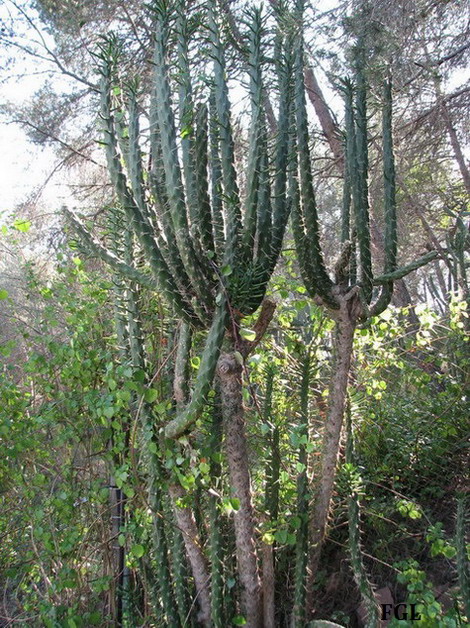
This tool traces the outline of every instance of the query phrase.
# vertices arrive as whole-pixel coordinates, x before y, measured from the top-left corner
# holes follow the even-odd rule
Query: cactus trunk
[[[322,446],[321,469],[316,484],[314,502],[310,525],[310,547],[308,563],[309,570],[307,593],[308,598],[307,605],[309,611],[313,605],[313,586],[316,576],[329,513],[335,478],[347,391],[349,374],[352,356],[355,327],[354,309],[356,304],[356,296],[349,300],[342,299],[336,317],[336,323],[333,370],[329,388],[329,401],[324,430]]]
[[[242,367],[236,355],[225,353],[219,359],[218,368],[225,436],[225,444],[231,488],[234,498],[238,500],[239,507],[234,516],[234,520],[237,554],[238,573],[242,591],[241,595],[242,607],[245,616],[247,628],[261,628],[263,624],[262,592],[255,536],[251,485],[245,428],[245,421],[242,400],[241,373]]]

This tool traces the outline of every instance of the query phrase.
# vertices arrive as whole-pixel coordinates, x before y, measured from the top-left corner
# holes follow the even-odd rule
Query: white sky
[[[15,205],[27,199],[45,180],[52,170],[56,162],[52,148],[37,146],[28,141],[25,133],[18,125],[8,122],[5,118],[0,116],[0,223],[3,222],[2,217],[13,212]],[[20,78],[6,76],[5,61],[0,52],[0,106],[8,102],[19,104],[29,99],[44,82],[46,75],[37,73],[49,70],[52,65],[36,60],[23,60],[18,53],[18,65],[26,76]],[[64,177],[62,173],[52,179],[41,195],[41,204],[50,206],[50,212],[55,210],[67,199],[67,188],[63,185]],[[0,1],[0,23],[12,9],[11,3],[6,0]],[[335,6],[337,0],[319,0],[318,6],[324,11]],[[463,83],[467,77],[463,72],[454,78],[452,88]],[[333,92],[327,86],[324,93],[328,100],[334,97]],[[321,72],[318,79],[324,79]]]
[[[18,124],[13,123],[5,116],[0,116],[0,223],[4,222],[6,216],[14,212],[15,206],[26,200],[43,185],[57,161],[52,147],[39,146],[29,141],[25,132]],[[6,104],[20,105],[28,101],[43,84],[48,76],[44,73],[52,69],[51,64],[25,56],[21,51],[9,50],[14,59],[14,65],[6,70],[6,59],[3,52],[0,48],[0,107]],[[58,197],[64,194],[63,186],[59,186],[59,180],[52,179],[41,194],[41,205],[53,204],[52,212],[58,206]],[[4,2],[0,1],[0,24],[4,19],[7,24],[9,17],[14,8],[8,1]]]

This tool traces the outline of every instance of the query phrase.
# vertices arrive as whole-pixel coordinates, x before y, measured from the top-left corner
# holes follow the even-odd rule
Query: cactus
[[[268,144],[263,83],[263,18],[259,8],[251,13],[249,29],[249,72],[252,109],[246,198],[242,199],[238,186],[223,45],[220,37],[216,1],[208,3],[206,19],[213,70],[212,76],[196,98],[192,83],[193,72],[189,52],[189,39],[192,35],[188,22],[189,4],[181,0],[174,3],[153,3],[152,8],[155,27],[155,41],[149,111],[146,116],[149,122],[150,167],[145,167],[142,153],[143,135],[140,129],[144,98],[138,79],[126,82],[120,79],[120,47],[116,37],[108,36],[101,48],[101,115],[108,168],[116,196],[146,261],[145,271],[109,250],[95,238],[77,216],[70,214],[77,230],[91,250],[124,276],[162,293],[177,315],[193,328],[207,330],[206,341],[191,399],[185,404],[178,404],[177,415],[163,428],[165,438],[177,438],[189,430],[200,414],[211,386],[226,330],[230,329],[229,348],[224,364],[232,363],[236,350],[245,353],[257,343],[243,345],[239,332],[240,319],[255,312],[263,300],[267,284],[279,256],[290,207],[286,186],[289,133],[288,129],[291,95],[291,36],[278,36],[280,56],[276,63],[279,97],[279,131],[274,145]],[[260,592],[251,497],[245,490],[250,483],[241,399],[241,380],[239,366],[226,372],[223,367],[218,370],[221,391],[227,395],[222,401],[232,490],[242,503],[235,516],[238,561],[248,625],[259,625]],[[177,42],[176,61],[178,68],[178,106],[174,107],[168,64],[169,47],[168,41],[174,28]]]
[[[345,162],[346,166],[342,218],[340,255],[335,267],[335,278],[330,278],[320,242],[320,229],[313,184],[303,72],[304,62],[302,27],[303,0],[297,3],[298,31],[294,48],[295,114],[292,118],[291,155],[289,174],[289,194],[292,204],[292,225],[302,279],[310,296],[327,309],[336,322],[336,334],[334,346],[334,363],[330,385],[327,416],[323,439],[321,465],[310,523],[309,591],[308,608],[313,608],[312,590],[327,522],[335,476],[355,330],[358,324],[381,313],[390,303],[393,290],[393,282],[435,258],[437,253],[433,251],[403,268],[397,268],[397,231],[394,164],[392,138],[392,101],[390,79],[384,82],[383,133],[385,255],[383,273],[379,276],[373,276],[370,241],[368,178],[367,90],[364,70],[365,62],[364,46],[359,40],[356,50],[354,86],[350,80],[343,82],[346,107]]]
[[[309,497],[307,467],[307,452],[309,392],[311,368],[311,359],[310,352],[308,348],[302,357],[301,370],[300,399],[300,428],[299,432],[300,448],[298,462],[304,466],[297,479],[297,515],[301,521],[297,533],[296,553],[295,562],[294,605],[293,626],[300,628],[306,624],[306,596],[307,574],[308,542],[308,509]]]
[[[273,398],[274,380],[278,370],[274,364],[268,363],[265,368],[266,386],[264,404],[262,409],[264,425],[269,427],[269,453],[266,461],[265,472],[265,510],[269,518],[270,526],[274,525],[279,515],[279,498],[280,488],[279,484],[281,464],[280,447],[280,430],[276,419],[273,414]],[[263,593],[264,621],[266,627],[274,626],[275,622],[276,572],[274,542],[270,545],[266,544],[262,549]]]
[[[347,434],[346,453],[345,457],[349,482],[348,509],[348,541],[351,563],[355,581],[358,587],[367,615],[365,628],[375,628],[380,624],[379,609],[363,560],[360,539],[360,505],[359,498],[362,481],[354,464],[354,444],[352,428],[352,421],[350,403],[348,399],[346,411],[346,430]]]
[[[172,588],[166,534],[163,522],[163,510],[162,487],[163,473],[160,460],[150,446],[145,453],[149,478],[149,501],[153,522],[153,556],[156,566],[156,584],[158,599],[152,600],[156,610],[161,604],[170,625],[176,628],[181,625],[176,618],[176,606]],[[140,317],[138,289],[134,277],[115,272],[113,277],[115,314],[115,323],[121,364],[130,364],[134,370],[145,370],[145,355]],[[116,207],[110,209],[110,223],[109,228],[112,241],[111,246],[113,254],[121,257],[129,268],[133,268],[134,258],[134,245],[132,232],[122,211]],[[154,430],[154,419],[152,409],[145,401],[135,398],[130,401],[130,412],[135,418],[139,417],[142,429],[152,434]],[[156,444],[153,440],[144,442]],[[149,571],[144,566],[143,572]],[[129,426],[125,427],[128,432]]]
[[[118,90],[120,47],[116,37],[108,36],[101,48],[101,113],[108,168],[117,198],[131,225],[148,265],[148,271],[142,271],[110,251],[95,239],[75,214],[69,212],[80,235],[93,251],[124,276],[163,293],[178,315],[194,328],[208,329],[206,346],[191,400],[166,427],[165,436],[175,438],[189,429],[200,413],[211,384],[230,313],[236,328],[240,317],[255,312],[263,299],[268,281],[278,257],[289,211],[286,195],[287,115],[290,87],[289,54],[278,64],[280,103],[280,129],[273,155],[268,155],[268,147],[262,83],[262,19],[260,11],[254,11],[250,28],[250,91],[252,103],[251,146],[247,164],[249,183],[245,202],[240,198],[234,161],[234,143],[230,122],[230,106],[225,74],[224,49],[219,35],[216,3],[210,3],[208,17],[213,63],[212,87],[195,103],[188,47],[191,34],[185,14],[188,8],[182,0],[175,4],[154,4],[155,40],[149,119],[150,165],[148,169],[143,164],[139,81],[134,80]],[[176,8],[179,121],[174,111],[167,59],[171,15]]]
[[[211,494],[209,498],[209,519],[210,523],[209,540],[209,549],[211,560],[211,599],[212,609],[211,618],[215,628],[223,628],[226,624],[224,592],[224,545],[221,516],[218,506],[219,499],[216,494]],[[220,404],[220,396],[217,392],[212,412],[212,424],[210,444],[211,457],[210,462],[210,473],[211,479],[215,486],[215,490],[220,491],[220,483],[222,471],[218,456],[220,455],[222,440],[222,418]]]
[[[279,512],[279,478],[281,466],[280,447],[280,433],[279,426],[275,424],[272,410],[274,379],[277,371],[274,365],[268,364],[266,368],[266,388],[263,415],[264,421],[270,428],[270,456],[266,466],[265,505],[266,510],[272,523],[277,520]]]

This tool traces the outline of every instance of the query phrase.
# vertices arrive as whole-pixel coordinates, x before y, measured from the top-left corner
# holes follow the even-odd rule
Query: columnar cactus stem
[[[363,560],[360,539],[360,517],[359,486],[360,478],[351,478],[348,499],[348,515],[349,549],[354,578],[360,592],[362,600],[366,610],[367,615],[367,619],[365,623],[365,628],[376,628],[380,623],[378,606]],[[348,470],[352,473],[355,469],[354,464],[354,444],[352,428],[352,420],[350,404],[348,402],[346,412],[347,417],[346,424],[347,435],[346,454],[346,463],[351,465]]]
[[[224,541],[223,536],[221,514],[218,508],[218,497],[212,493],[209,498],[209,518],[210,522],[209,541],[209,548],[211,559],[211,584],[212,622],[216,628],[224,628],[226,624],[224,592],[225,567],[224,562]],[[216,456],[220,455],[222,442],[222,417],[220,401],[220,394],[216,392],[212,416],[211,436],[210,443],[211,451],[210,474],[217,491],[220,491],[221,485],[222,467]]]
[[[276,370],[272,365],[268,365],[266,375],[266,384],[265,401],[263,410],[264,420],[270,427],[270,456],[266,468],[265,504],[266,510],[272,522],[277,520],[279,512],[279,479],[281,464],[279,445],[280,435],[278,426],[273,423],[272,409],[274,378]]]
[[[168,548],[163,516],[163,504],[161,488],[163,474],[158,456],[149,448],[145,453],[148,468],[149,482],[149,501],[153,522],[153,548],[154,558],[157,565],[156,576],[158,593],[169,625],[173,628],[179,628],[180,625],[175,615],[176,607],[171,584],[171,574],[168,559]],[[134,370],[145,370],[145,358],[137,289],[136,283],[129,280],[128,276],[123,277],[118,273],[115,278],[116,310],[116,326],[121,362],[130,364]],[[133,268],[133,233],[122,211],[112,208],[110,229],[113,240],[112,246],[115,255],[121,255],[128,266]],[[143,428],[151,433],[154,428],[154,419],[152,410],[144,400],[139,405],[135,397],[130,406],[133,415],[138,416]],[[160,600],[153,600],[155,607],[160,607]]]
[[[300,390],[301,399],[300,418],[301,429],[299,435],[301,443],[298,461],[304,466],[297,477],[297,515],[301,521],[297,533],[295,568],[294,599],[294,628],[300,628],[306,624],[307,565],[308,553],[308,509],[309,497],[307,467],[308,460],[307,453],[307,446],[309,406],[309,395],[311,364],[311,358],[309,352],[303,357]]]
[[[356,150],[355,159],[355,172],[353,190],[355,222],[358,244],[360,263],[359,267],[363,298],[369,304],[372,297],[372,266],[370,240],[368,174],[369,162],[368,153],[367,118],[366,95],[366,83],[364,73],[364,52],[361,44],[359,45],[356,62],[356,121],[355,146]]]
[[[265,474],[266,478],[265,491],[265,508],[271,527],[277,519],[279,512],[279,484],[281,463],[280,448],[280,430],[273,415],[273,392],[276,369],[271,363],[266,366],[266,387],[263,414],[264,423],[270,427],[269,441],[269,456],[266,461]],[[264,621],[266,628],[272,628],[275,624],[276,578],[276,572],[274,544],[262,547],[263,557],[263,595]]]

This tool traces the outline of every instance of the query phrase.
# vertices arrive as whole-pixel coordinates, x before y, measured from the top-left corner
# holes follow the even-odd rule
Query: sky
[[[5,116],[0,116],[0,223],[4,220],[4,216],[12,213],[17,205],[29,198],[46,179],[57,163],[52,147],[44,147],[32,144],[28,139],[24,131]],[[17,52],[17,66],[21,71],[21,78],[6,68],[6,55],[0,46],[0,109],[6,103],[21,104],[27,101],[44,82],[45,72],[51,69],[51,64],[26,58]],[[51,210],[56,210],[69,198],[63,175],[53,177],[40,196],[41,206],[49,206]],[[8,21],[8,17],[13,8],[10,0],[0,0],[0,27],[4,20]],[[319,5],[323,11],[333,7],[337,0],[322,0]],[[453,77],[456,86],[463,83],[466,76],[462,75]],[[325,92],[326,97],[334,98],[332,91],[327,88]],[[26,32],[21,33],[21,26],[18,22],[19,34],[29,36]]]
[[[5,217],[14,212],[16,205],[38,195],[34,194],[40,188],[52,171],[56,162],[52,147],[44,147],[33,144],[19,125],[12,122],[7,115],[0,115],[0,223],[5,221]],[[47,71],[51,69],[51,64],[35,59],[28,59],[19,51],[10,51],[13,57],[13,64],[7,66],[7,55],[4,49],[0,46],[0,112],[5,104],[20,105],[27,102],[44,83]],[[53,179],[40,195],[41,205],[57,205],[58,200],[66,193],[59,180]],[[10,12],[15,8],[7,1],[0,1],[0,26],[4,21],[8,23]],[[19,21],[18,28],[22,35]]]

